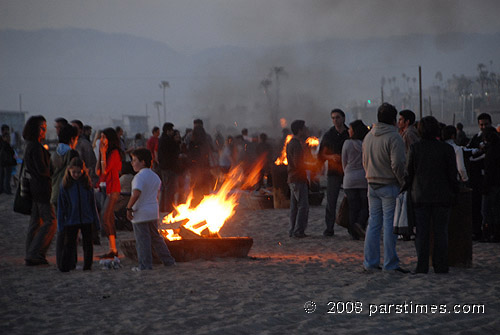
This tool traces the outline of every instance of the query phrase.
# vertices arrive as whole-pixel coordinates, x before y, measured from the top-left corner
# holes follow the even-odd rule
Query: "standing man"
[[[59,117],[54,120],[54,128],[56,129],[56,133],[58,136],[61,130],[64,126],[68,125],[68,121],[64,118],[63,117]]]
[[[307,129],[303,120],[294,120],[291,125],[293,137],[287,145],[286,150],[288,161],[288,182],[290,189],[290,225],[289,236],[299,238],[308,237],[305,233],[308,221],[309,206],[308,199],[308,185],[304,152],[305,140],[307,137]]]
[[[420,137],[417,130],[415,126],[415,121],[416,117],[414,113],[410,110],[406,109],[399,112],[399,117],[397,127],[398,125],[400,135],[402,136],[406,151],[407,152],[409,151],[410,145],[418,141],[419,141]]]
[[[319,159],[322,161],[328,160],[327,191],[327,199],[325,219],[326,229],[323,234],[325,236],[334,236],[334,225],[336,217],[336,206],[339,193],[343,178],[341,156],[343,143],[349,138],[348,129],[345,123],[345,113],[339,109],[335,109],[331,111],[331,117],[333,122],[333,126],[329,130],[323,137],[319,149]]]
[[[486,113],[481,113],[477,118],[479,128],[480,132],[474,135],[467,146],[467,148],[472,149],[472,154],[469,158],[469,183],[472,190],[472,240],[481,240],[483,236],[482,227],[483,218],[482,207],[483,198],[482,193],[484,170],[484,162],[485,154],[483,150],[484,146],[482,135],[484,130],[492,125],[492,120],[490,115]]]
[[[151,151],[153,162],[152,170],[158,174],[159,174],[158,161],[158,147],[159,141],[160,131],[159,127],[154,126],[152,130],[152,135],[148,140],[146,144],[147,149]]]
[[[169,213],[173,211],[174,200],[177,189],[177,178],[178,160],[180,149],[174,138],[174,125],[167,121],[163,126],[163,133],[159,139],[158,150],[158,156],[159,166],[161,173],[161,178],[162,182],[160,200],[160,212],[164,212]]]
[[[405,273],[409,271],[400,268],[396,250],[397,235],[393,234],[393,223],[396,198],[404,181],[405,165],[406,160],[404,143],[396,127],[397,109],[392,105],[384,102],[378,109],[377,117],[378,121],[364,139],[362,148],[363,156],[363,164],[368,184],[369,219],[364,246],[364,266],[366,270],[380,269],[380,235],[383,227],[384,261],[383,270],[394,270]]]
[[[75,149],[78,153],[80,158],[84,161],[85,165],[88,169],[90,178],[91,178],[92,186],[94,186],[97,184],[99,179],[95,172],[95,169],[97,161],[92,145],[89,140],[82,136],[83,130],[83,123],[79,120],[72,120],[70,124],[78,129],[78,141],[76,145]]]

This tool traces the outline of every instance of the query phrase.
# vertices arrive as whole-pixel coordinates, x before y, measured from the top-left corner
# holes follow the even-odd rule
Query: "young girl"
[[[102,131],[100,144],[99,157],[96,166],[96,173],[100,178],[100,182],[106,183],[106,199],[101,213],[102,217],[104,231],[109,240],[109,245],[110,249],[108,253],[99,256],[99,258],[111,258],[118,257],[118,253],[116,245],[116,231],[115,224],[114,209],[119,197],[121,189],[120,185],[119,174],[122,168],[122,152],[120,148],[120,141],[116,131],[112,128],[107,128]]]
[[[97,211],[94,195],[90,180],[82,160],[78,157],[71,158],[71,160],[65,173],[58,198],[57,213],[57,218],[58,232],[64,233],[64,246],[62,254],[62,260],[57,262],[60,271],[67,272],[74,268],[74,256],[76,252],[77,239],[78,231],[81,230],[82,234],[84,257],[84,265],[83,270],[91,270],[93,255],[92,230],[99,229],[99,217]]]

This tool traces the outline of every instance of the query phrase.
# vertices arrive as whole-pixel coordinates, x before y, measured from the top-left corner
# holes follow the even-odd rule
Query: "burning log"
[[[177,262],[186,262],[198,259],[209,259],[230,257],[237,258],[246,258],[253,244],[253,239],[249,237],[226,237],[224,238],[212,238],[190,239],[184,239],[173,241],[166,240],[166,243],[172,255]],[[136,244],[135,240],[125,240],[120,243],[120,248],[125,256],[137,262]],[[156,264],[161,264],[160,260],[153,251],[153,262]]]

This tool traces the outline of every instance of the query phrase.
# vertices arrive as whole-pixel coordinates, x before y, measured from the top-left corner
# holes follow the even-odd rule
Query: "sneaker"
[[[366,232],[365,231],[360,224],[356,223],[354,223],[352,229],[353,227],[354,232],[359,238],[364,240]]]
[[[25,265],[28,266],[32,266],[47,265],[49,264],[47,260],[45,259],[25,259]]]
[[[410,270],[403,268],[399,267],[395,269],[392,271],[399,272],[405,274],[407,274],[411,272]]]
[[[141,272],[142,271],[139,267],[135,266],[137,267],[133,267],[130,269],[134,272]]]
[[[118,252],[111,251],[107,253],[102,255],[98,256],[99,259],[114,259],[114,257],[118,257]]]
[[[310,236],[304,233],[295,233],[294,236],[296,238],[305,238]]]
[[[334,236],[334,231],[330,231],[326,230],[323,232],[323,235],[326,237],[330,237]]]

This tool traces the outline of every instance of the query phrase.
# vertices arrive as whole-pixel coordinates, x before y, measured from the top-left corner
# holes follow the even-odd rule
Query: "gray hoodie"
[[[405,165],[406,161],[405,152],[405,146],[403,140],[395,126],[378,122],[366,136],[363,142],[363,166],[366,172],[366,177],[369,184],[377,184],[384,185],[397,184],[402,187],[404,181]]]

